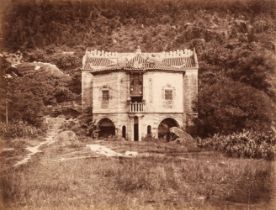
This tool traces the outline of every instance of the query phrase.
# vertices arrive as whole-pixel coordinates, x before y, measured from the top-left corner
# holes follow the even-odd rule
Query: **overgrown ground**
[[[30,162],[19,167],[12,167],[15,161],[3,161],[12,156],[9,152],[1,153],[2,166],[1,175],[1,181],[2,201],[4,209],[140,209],[265,209],[270,209],[269,204],[272,182],[271,162],[262,160],[236,159],[227,158],[218,153],[197,150],[189,151],[182,145],[172,143],[156,142],[96,141],[89,139],[83,139],[77,144],[62,146],[57,142],[42,148],[42,152],[33,156]],[[129,150],[138,152],[137,157],[107,157],[91,151],[87,146],[92,144],[104,146],[122,154]],[[20,155],[24,156],[24,144],[22,144]],[[13,151],[15,156],[19,153]],[[10,143],[9,148],[14,144]]]

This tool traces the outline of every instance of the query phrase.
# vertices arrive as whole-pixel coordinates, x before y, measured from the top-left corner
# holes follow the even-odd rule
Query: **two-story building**
[[[93,119],[99,127],[99,137],[105,137],[111,135],[119,135],[126,139],[131,140],[139,141],[148,135],[161,138],[167,135],[170,127],[177,126],[185,129],[195,115],[196,114],[193,108],[194,101],[197,100],[198,86],[198,64],[196,52],[191,50],[180,50],[168,52],[152,53],[144,53],[138,48],[136,52],[128,53],[107,52],[95,50],[87,50],[83,58],[82,77],[82,102],[83,108],[92,107]]]

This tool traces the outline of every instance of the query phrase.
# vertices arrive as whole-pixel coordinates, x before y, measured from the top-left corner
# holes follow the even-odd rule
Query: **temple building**
[[[166,52],[151,53],[143,52],[138,48],[135,52],[127,53],[108,52],[96,50],[87,50],[83,58],[82,75],[82,103],[83,109],[88,108],[92,108],[92,117],[99,129],[99,138],[113,135],[117,135],[129,140],[140,141],[147,136],[151,136],[157,138],[167,138],[168,134],[169,128],[176,126],[185,129],[192,121],[196,114],[194,107],[194,103],[197,99],[198,87],[198,62],[195,50],[181,50]]]

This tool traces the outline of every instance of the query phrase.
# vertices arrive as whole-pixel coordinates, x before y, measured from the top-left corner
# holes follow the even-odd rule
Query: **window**
[[[109,90],[102,90],[102,100],[104,101],[108,101],[109,99]]]
[[[173,98],[173,91],[168,89],[166,89],[165,92],[165,100],[172,100]]]

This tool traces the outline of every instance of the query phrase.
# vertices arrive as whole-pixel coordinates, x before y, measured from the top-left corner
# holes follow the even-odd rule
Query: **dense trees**
[[[69,100],[74,100],[76,96],[69,88],[68,82],[70,78],[64,74],[59,72],[58,76],[51,71],[47,71],[43,65],[38,73],[34,68],[32,64],[24,64],[13,67],[6,60],[2,58],[1,78],[1,93],[0,110],[0,117],[1,121],[5,120],[7,113],[9,118],[9,123],[14,123],[20,121],[26,122],[36,126],[40,126],[42,116],[47,113],[47,106],[52,105]],[[23,71],[23,67],[25,69],[29,68],[29,71]],[[9,111],[6,113],[6,108]]]
[[[26,61],[40,61],[54,63],[72,78],[65,89],[59,88],[55,89],[55,80],[45,80],[51,83],[43,91],[47,89],[52,90],[47,92],[39,92],[39,88],[30,90],[43,99],[36,100],[38,104],[42,100],[43,104],[53,104],[69,98],[72,93],[80,94],[80,75],[81,59],[86,47],[112,51],[132,51],[139,45],[143,51],[153,51],[174,50],[182,48],[195,48],[198,54],[200,66],[199,100],[198,104],[199,118],[196,123],[202,135],[210,135],[217,132],[228,133],[244,128],[265,129],[269,128],[272,118],[269,114],[273,112],[271,107],[272,101],[276,99],[271,78],[275,67],[275,44],[273,40],[276,34],[275,14],[271,11],[276,8],[274,1],[270,0],[263,1],[251,0],[244,1],[214,0],[210,1],[196,0],[177,1],[171,0],[153,1],[139,0],[128,1],[122,0],[108,0],[104,1],[80,1],[73,3],[67,2],[51,4],[45,1],[34,4],[14,4],[13,9],[6,15],[4,27],[5,36],[4,43],[8,50],[22,49]],[[46,85],[44,79],[30,82],[41,82]],[[33,86],[37,88],[37,83]]]
[[[115,48],[123,44],[115,45],[113,37],[120,28],[133,26],[153,38],[159,37],[159,33],[154,34],[155,30],[150,30],[150,26],[158,31],[158,27],[164,25],[167,36],[166,42],[174,40],[175,33],[182,34],[182,44],[195,38],[203,38],[210,41],[215,34],[217,39],[223,39],[222,35],[227,27],[233,28],[226,33],[233,37],[237,37],[241,39],[247,39],[252,33],[244,34],[250,31],[248,23],[253,22],[256,26],[258,20],[253,18],[256,14],[261,16],[270,14],[274,5],[272,0],[267,0],[260,4],[258,0],[236,1],[223,0],[225,2],[217,1],[180,1],[176,2],[172,0],[154,1],[142,1],[138,0],[132,1],[117,0],[117,1],[108,0],[104,1],[83,1],[76,3],[57,3],[53,4],[49,3],[25,4],[15,4],[12,10],[6,17],[6,22],[13,23],[11,28],[9,24],[5,24],[6,46],[14,48],[31,48],[47,46],[51,44],[60,45],[65,45],[73,47],[81,43],[87,46],[106,48]],[[272,21],[266,22],[262,30],[268,30]],[[130,49],[131,44],[123,40],[125,45],[124,50]],[[211,27],[220,29],[220,33],[212,33]],[[140,44],[142,49],[147,46],[146,43],[134,43]],[[135,31],[130,31],[126,28],[125,34],[131,34]],[[224,20],[223,28],[219,27]],[[151,47],[157,46],[154,42]],[[230,18],[236,18],[238,22],[232,19]],[[172,45],[170,48],[177,47]]]
[[[197,124],[199,127],[198,131],[203,135],[208,134],[220,133],[227,134],[245,129],[266,130],[270,128],[272,118],[271,113],[271,99],[260,91],[252,87],[243,84],[243,83],[226,78],[220,76],[215,82],[204,84],[199,94],[199,104],[198,102],[199,118]]]

